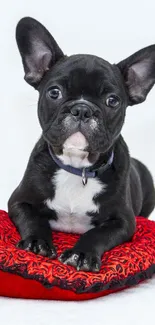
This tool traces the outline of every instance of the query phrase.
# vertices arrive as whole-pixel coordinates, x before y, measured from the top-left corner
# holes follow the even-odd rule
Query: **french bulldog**
[[[21,240],[18,244],[19,248],[54,259],[58,256],[52,241],[52,230],[80,234],[80,238],[72,249],[65,250],[59,257],[60,262],[71,265],[78,270],[98,272],[101,266],[101,258],[104,253],[118,245],[131,240],[136,228],[135,216],[141,215],[147,218],[153,210],[155,205],[155,191],[151,174],[145,166],[139,161],[130,157],[128,148],[121,134],[127,107],[138,104],[144,101],[155,82],[155,45],[144,48],[117,64],[112,64],[97,56],[84,54],[68,56],[64,54],[54,39],[44,26],[33,18],[25,17],[19,21],[16,31],[16,38],[25,73],[25,80],[39,92],[38,109],[38,116],[42,131],[42,135],[31,153],[25,173],[22,180],[9,199],[8,206],[9,215],[21,235]]]

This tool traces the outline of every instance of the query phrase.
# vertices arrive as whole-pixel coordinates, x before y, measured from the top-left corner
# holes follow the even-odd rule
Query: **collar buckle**
[[[87,182],[86,171],[84,167],[82,170],[82,182],[84,186],[88,183]]]

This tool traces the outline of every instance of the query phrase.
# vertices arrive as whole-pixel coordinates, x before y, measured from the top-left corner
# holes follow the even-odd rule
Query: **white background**
[[[31,16],[41,21],[51,32],[66,54],[83,53],[95,54],[115,63],[143,47],[155,43],[155,0],[136,0],[125,1],[81,0],[76,1],[62,0],[32,0],[21,1],[15,0],[5,0],[1,5],[0,12],[1,16],[0,21],[0,115],[0,208],[7,209],[7,201],[11,193],[21,180],[31,151],[41,132],[37,117],[37,93],[23,81],[23,73],[21,61],[15,42],[15,28],[18,20],[24,16]],[[92,301],[79,303],[72,303],[24,301],[0,298],[0,320],[2,324],[16,325],[35,324],[39,325],[52,323],[53,324],[102,324],[106,325],[143,324],[150,323],[154,317],[155,295],[155,278],[135,288],[103,298]],[[123,130],[124,137],[129,146],[131,154],[145,162],[155,176],[155,87],[149,95],[146,102],[140,105],[128,108],[126,123]],[[155,219],[155,213],[151,217]]]

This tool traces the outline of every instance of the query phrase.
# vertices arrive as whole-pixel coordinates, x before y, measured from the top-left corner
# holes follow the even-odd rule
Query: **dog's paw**
[[[70,265],[74,267],[79,271],[80,271],[99,272],[101,265],[101,258],[96,254],[89,252],[82,252],[77,251],[73,248],[74,249],[69,249],[64,251],[59,258],[59,261],[65,264]]]
[[[41,255],[47,257],[49,257],[53,259],[57,257],[57,255],[55,247],[51,244],[47,243],[44,239],[42,239],[32,236],[29,237],[24,240],[21,240],[17,245],[18,248]]]

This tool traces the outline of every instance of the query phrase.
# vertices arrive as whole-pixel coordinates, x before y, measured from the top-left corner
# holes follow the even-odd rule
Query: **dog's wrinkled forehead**
[[[91,55],[74,55],[72,56],[63,58],[52,67],[47,74],[43,82],[48,86],[51,84],[56,85],[56,84],[60,85],[65,86],[66,90],[72,93],[72,95],[85,94],[97,95],[109,92],[109,93],[122,91],[123,88],[122,77],[118,68],[114,65],[112,65],[108,62],[98,57]]]

